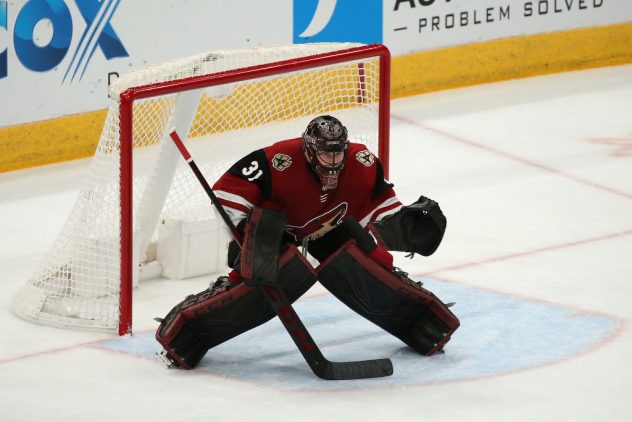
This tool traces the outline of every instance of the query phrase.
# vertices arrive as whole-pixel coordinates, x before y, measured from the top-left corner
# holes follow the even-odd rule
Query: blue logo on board
[[[67,55],[73,39],[73,20],[66,1],[60,0],[28,0],[17,13],[13,34],[13,44],[17,58],[24,67],[35,72],[46,72],[58,66]],[[74,0],[76,5],[86,25],[64,75],[64,81],[68,78],[71,82],[75,77],[82,78],[94,53],[98,48],[108,60],[118,57],[128,57],[128,53],[113,28],[110,22],[121,0]],[[52,33],[50,40],[43,46],[35,37],[36,27],[43,23],[50,26]],[[8,6],[14,6],[6,1],[0,1],[0,29],[8,30]],[[0,79],[8,75],[7,47],[0,54]]]
[[[382,0],[294,0],[293,9],[293,42],[296,44],[316,42],[358,42],[368,44],[382,42],[383,17],[383,9]]]

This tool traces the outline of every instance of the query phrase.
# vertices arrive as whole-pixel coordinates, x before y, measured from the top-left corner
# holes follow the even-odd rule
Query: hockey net
[[[298,137],[312,118],[322,114],[333,114],[347,126],[352,141],[363,143],[379,156],[388,173],[389,52],[381,45],[325,43],[210,52],[132,72],[116,80],[110,87],[111,102],[101,137],[83,187],[64,227],[32,278],[20,290],[12,302],[12,311],[25,319],[44,324],[71,327],[117,330],[121,335],[132,331],[132,287],[136,285],[143,266],[160,258],[157,247],[165,221],[207,221],[215,212],[204,192],[168,137],[168,133],[175,127],[211,185],[239,158],[254,150],[281,140]],[[225,256],[225,239],[205,248],[216,249],[219,256]]]

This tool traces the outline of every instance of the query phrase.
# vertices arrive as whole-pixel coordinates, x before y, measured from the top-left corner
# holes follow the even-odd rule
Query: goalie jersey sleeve
[[[255,151],[244,157],[237,162],[214,184],[213,189],[220,202],[230,217],[232,222],[237,226],[239,222],[245,218],[252,207],[260,205],[264,197],[268,196],[271,188],[270,172],[264,150],[260,149]]]
[[[351,215],[364,226],[369,222],[378,220],[397,211],[401,206],[390,183],[384,179],[383,171],[378,159],[363,145],[354,143],[349,144],[345,166],[340,175],[337,188],[324,191],[318,178],[309,168],[301,147],[299,138],[280,142],[269,147],[255,151],[235,163],[212,187],[235,225],[245,218],[252,207],[259,206],[285,214],[287,221],[286,230],[297,241],[319,238]]]

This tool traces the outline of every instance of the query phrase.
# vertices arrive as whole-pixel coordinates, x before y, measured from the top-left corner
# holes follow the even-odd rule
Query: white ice
[[[236,338],[205,358],[203,367],[192,371],[168,370],[146,356],[156,324],[151,318],[163,315],[186,294],[203,289],[211,277],[185,281],[156,280],[143,282],[134,294],[134,337],[120,339],[116,335],[37,326],[19,319],[7,309],[11,299],[52,244],[74,202],[88,164],[86,160],[0,174],[0,420],[5,421],[282,421],[402,421],[406,420],[459,421],[632,421],[632,412],[632,168],[632,65],[529,78],[400,99],[391,103],[391,180],[403,202],[413,202],[421,193],[438,201],[448,218],[448,229],[441,248],[430,258],[396,256],[396,263],[457,303],[454,310],[463,323],[441,357],[424,358],[415,355],[381,332],[337,348],[335,343],[371,328],[341,308],[317,286],[297,303],[297,309],[321,345],[325,355],[338,360],[379,357],[389,352],[396,368],[393,377],[340,384],[315,379],[279,324],[270,323],[240,342]],[[334,311],[338,320],[327,322]],[[225,360],[226,372],[217,368]]]

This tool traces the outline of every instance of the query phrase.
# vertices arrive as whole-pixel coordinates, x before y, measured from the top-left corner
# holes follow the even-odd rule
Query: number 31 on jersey
[[[247,177],[247,180],[252,182],[253,181],[259,178],[263,173],[263,172],[259,167],[259,163],[256,161],[252,161],[249,166],[242,168],[242,174]]]

